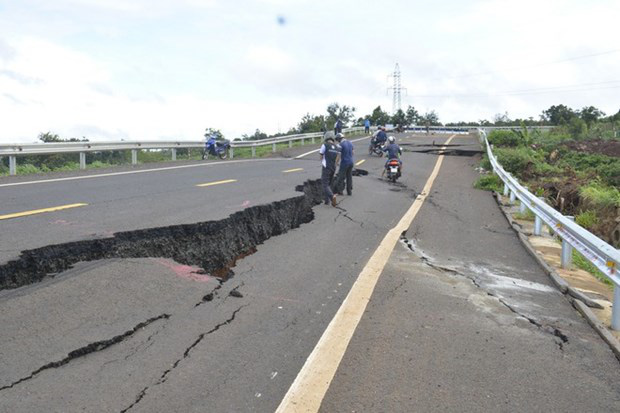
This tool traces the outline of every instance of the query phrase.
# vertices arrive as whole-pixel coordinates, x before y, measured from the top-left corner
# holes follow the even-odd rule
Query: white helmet
[[[390,136],[389,135],[388,140],[390,143],[394,143],[395,141],[395,140],[394,136]]]

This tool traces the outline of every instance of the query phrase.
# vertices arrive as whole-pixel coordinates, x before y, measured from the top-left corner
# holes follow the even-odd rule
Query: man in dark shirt
[[[402,150],[399,145],[395,144],[395,139],[392,135],[388,139],[388,145],[383,149],[387,154],[387,160],[385,164],[386,167],[390,159],[398,159],[401,170],[402,175],[402,162],[400,159],[400,155],[402,154]],[[385,166],[382,172],[382,177],[385,175]]]
[[[319,151],[321,157],[322,169],[321,179],[323,188],[325,204],[329,204],[331,200],[332,206],[336,207],[336,197],[333,193],[331,187],[332,182],[335,172],[338,159],[340,154],[334,142],[334,137],[328,136],[325,140]]]
[[[354,163],[353,156],[353,151],[354,149],[352,144],[349,140],[345,139],[342,133],[336,135],[336,139],[341,147],[340,154],[341,158],[340,165],[336,181],[334,185],[335,191],[341,195],[345,180],[346,178],[346,189],[348,195],[352,195],[352,171]]]

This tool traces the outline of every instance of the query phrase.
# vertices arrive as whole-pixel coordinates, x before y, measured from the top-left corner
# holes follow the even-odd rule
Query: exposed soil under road
[[[220,220],[116,233],[111,238],[80,241],[48,246],[22,252],[19,259],[0,265],[0,290],[16,288],[37,282],[65,271],[78,262],[115,258],[135,258],[158,257],[169,258],[181,264],[200,266],[205,272],[224,280],[234,275],[230,269],[238,260],[256,251],[256,246],[273,236],[282,234],[314,219],[313,206],[322,202],[322,190],[319,180],[312,180],[296,187],[302,195],[264,205],[254,206],[233,214],[227,218]]]

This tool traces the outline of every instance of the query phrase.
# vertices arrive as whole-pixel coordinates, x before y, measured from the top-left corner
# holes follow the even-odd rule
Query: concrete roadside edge
[[[505,208],[501,194],[493,191],[493,197],[496,201],[501,211],[513,229],[517,234],[520,241],[525,248],[541,267],[545,273],[549,276],[554,284],[563,294],[568,295],[567,298],[576,310],[580,312],[590,325],[601,337],[608,345],[618,360],[620,361],[620,342],[608,329],[588,307],[601,308],[602,306],[571,286],[558,274],[556,270],[539,255],[529,241],[520,224],[515,221],[509,211]]]

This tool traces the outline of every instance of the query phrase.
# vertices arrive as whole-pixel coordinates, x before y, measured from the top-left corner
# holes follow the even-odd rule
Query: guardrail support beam
[[[176,148],[172,148],[171,153],[172,153],[171,157],[172,155],[172,160],[175,161],[177,160],[177,152]]]
[[[232,146],[229,149],[229,158],[232,159],[233,159],[234,155],[234,150]]]
[[[275,153],[276,151],[276,143],[273,143],[272,146],[272,152]]]
[[[292,140],[289,140],[289,148],[292,148],[293,144]]]
[[[516,197],[516,195],[514,191],[510,191],[510,203],[511,205],[515,203]]]
[[[572,255],[573,247],[566,240],[562,239],[561,265],[562,268],[566,269],[570,269],[572,266]],[[565,217],[573,221],[574,221],[574,216],[567,216]]]
[[[137,163],[137,149],[133,149],[131,150],[132,156],[132,165],[136,165]]]
[[[253,159],[256,155],[256,147],[254,146],[252,146],[252,157]]]
[[[521,214],[525,214],[527,210],[526,204],[521,200],[520,201],[520,212]]]
[[[9,174],[12,175],[16,175],[16,171],[17,165],[16,156],[9,156]]]
[[[315,138],[314,135],[311,139],[312,144],[316,143],[315,142]]]
[[[508,185],[504,184],[503,194],[504,196],[508,196],[510,191]]]
[[[82,170],[86,169],[86,153],[84,152],[80,152],[79,157],[80,169]]]
[[[535,216],[534,235],[539,236],[541,235],[542,231],[542,219],[537,215],[535,215]]]

